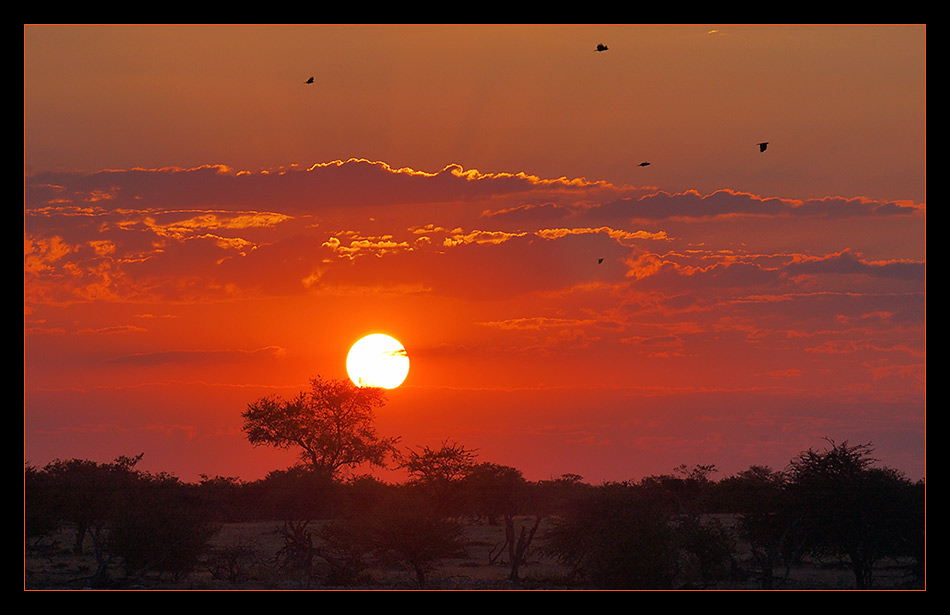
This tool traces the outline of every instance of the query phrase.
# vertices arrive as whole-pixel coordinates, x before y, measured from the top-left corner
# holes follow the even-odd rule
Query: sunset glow
[[[926,30],[924,26],[711,25],[305,26],[24,26],[24,458],[35,465],[72,457],[107,461],[144,452],[142,467],[196,481],[201,474],[255,479],[296,462],[293,451],[251,446],[241,431],[241,413],[259,397],[293,398],[314,377],[364,379],[347,358],[356,340],[373,331],[390,333],[409,355],[387,347],[386,404],[376,412],[378,432],[409,447],[435,446],[449,439],[477,451],[479,459],[517,467],[532,481],[574,472],[590,482],[634,479],[688,464],[714,464],[722,477],[757,464],[782,469],[795,454],[825,441],[874,442],[876,458],[916,479],[926,476],[927,319]]]

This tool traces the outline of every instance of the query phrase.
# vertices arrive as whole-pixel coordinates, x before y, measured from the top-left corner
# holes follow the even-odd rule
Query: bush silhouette
[[[212,514],[200,505],[193,486],[183,484],[176,478],[166,475],[149,476],[143,475],[139,479],[126,500],[119,505],[108,534],[107,547],[111,555],[121,558],[126,575],[130,577],[140,577],[149,572],[168,573],[178,580],[199,566],[201,556],[208,550],[209,541],[218,529]]]
[[[576,501],[548,535],[548,550],[569,566],[571,570],[585,585],[600,589],[668,589],[672,587],[676,571],[676,555],[670,523],[671,513],[667,503],[659,501],[650,493],[624,483],[610,483],[594,489],[583,499]]]

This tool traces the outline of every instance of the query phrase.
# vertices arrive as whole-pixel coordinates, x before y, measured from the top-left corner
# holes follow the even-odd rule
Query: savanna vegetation
[[[437,448],[401,448],[398,440],[377,436],[372,413],[385,402],[381,391],[315,378],[309,390],[290,400],[269,397],[250,404],[243,415],[246,436],[255,445],[293,448],[300,453],[300,463],[249,483],[232,477],[203,477],[197,484],[137,469],[143,455],[103,463],[74,459],[24,467],[25,589],[724,589],[925,589],[925,485],[877,463],[871,445],[829,441],[822,447],[803,451],[781,470],[758,466],[721,478],[713,465],[675,468],[670,474],[592,486],[575,474],[530,482],[515,468],[480,460],[476,451],[449,440]],[[402,467],[408,479],[395,485],[355,471],[372,466]]]

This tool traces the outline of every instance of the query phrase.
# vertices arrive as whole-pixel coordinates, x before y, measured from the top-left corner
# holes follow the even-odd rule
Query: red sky
[[[761,463],[780,470],[799,451],[834,441],[871,442],[880,461],[917,479],[926,475],[926,31],[924,26],[30,26],[24,29],[24,459],[36,465],[71,456],[100,460],[144,452],[143,467],[196,481],[200,474],[257,478],[293,463],[294,455],[250,446],[241,432],[241,411],[264,394],[294,395],[315,375],[343,378],[348,347],[367,332],[386,332],[403,342],[412,361],[409,376],[379,413],[378,430],[412,448],[452,440],[479,451],[479,459],[518,467],[532,480],[576,472],[592,483],[668,472],[681,464],[716,464],[722,477]]]

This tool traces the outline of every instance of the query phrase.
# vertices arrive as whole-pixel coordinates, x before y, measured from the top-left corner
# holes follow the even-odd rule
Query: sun
[[[391,336],[377,333],[363,337],[352,346],[347,356],[346,366],[349,377],[359,387],[376,387],[390,389],[400,386],[408,375],[409,367],[409,358],[403,345]]]

